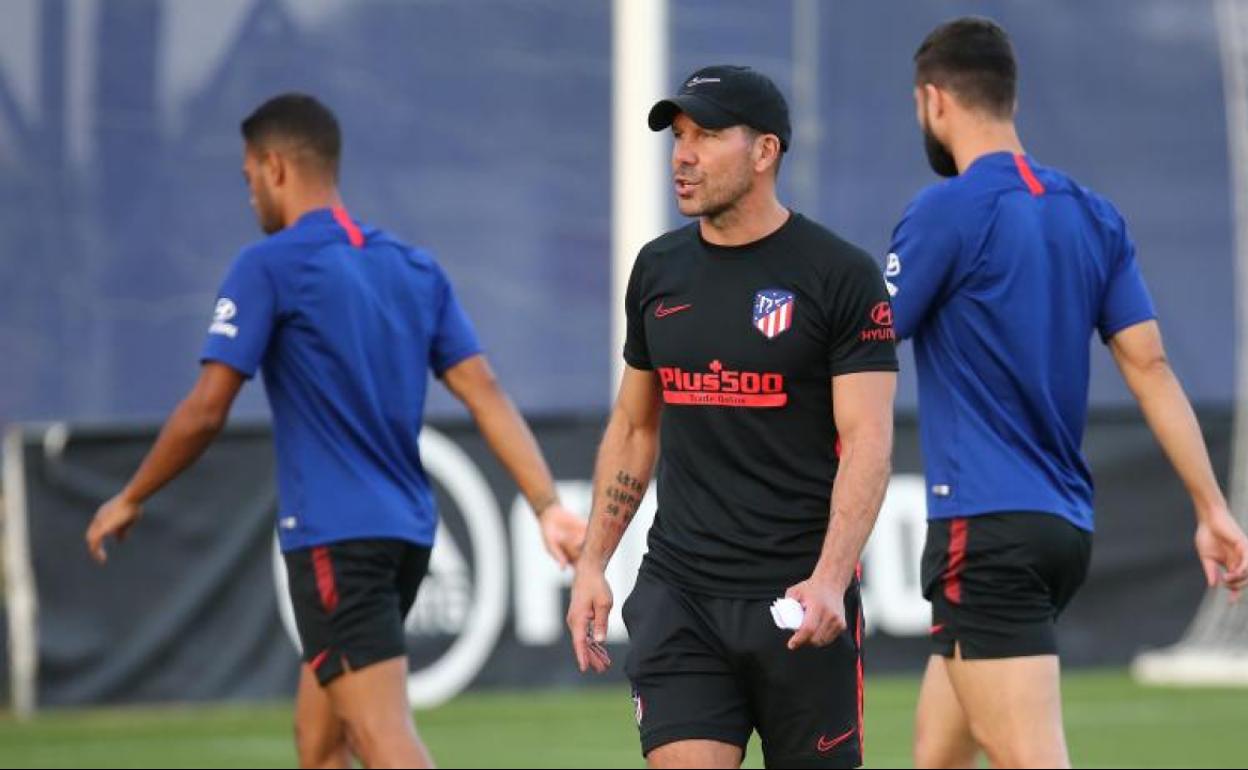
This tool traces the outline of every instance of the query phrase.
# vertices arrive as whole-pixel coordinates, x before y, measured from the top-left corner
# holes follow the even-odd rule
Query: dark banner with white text
[[[112,546],[106,568],[88,559],[82,533],[97,505],[120,488],[154,438],[154,430],[61,426],[13,427],[5,457],[7,479],[6,504],[9,533],[20,515],[28,529],[27,548],[11,549],[29,560],[33,582],[7,584],[11,647],[34,644],[37,666],[5,664],[0,680],[35,676],[41,706],[284,697],[294,693],[298,664],[296,640],[274,533],[276,502],[272,441],[266,427],[232,427],[188,474],[154,498],[127,542]],[[421,436],[422,455],[437,492],[442,518],[428,576],[407,623],[412,672],[409,690],[416,704],[437,704],[467,688],[573,687],[586,681],[575,669],[563,622],[571,573],[559,571],[543,550],[532,512],[470,424],[438,422]],[[1202,595],[1202,580],[1191,546],[1191,505],[1141,420],[1134,414],[1103,413],[1094,417],[1085,446],[1098,483],[1096,539],[1091,575],[1059,626],[1066,665],[1126,664],[1136,652],[1177,641]],[[927,656],[928,607],[919,594],[918,569],[924,534],[924,489],[914,420],[899,421],[894,475],[877,528],[863,558],[868,672],[918,670]],[[535,420],[534,427],[570,508],[589,511],[593,457],[603,426],[600,418]],[[617,604],[610,626],[614,679],[620,680],[628,641],[618,611],[635,578],[656,504],[652,491],[608,569]],[[1201,418],[1220,474],[1228,465],[1231,419],[1227,412],[1207,412]],[[13,613],[26,600],[33,591],[38,613]]]

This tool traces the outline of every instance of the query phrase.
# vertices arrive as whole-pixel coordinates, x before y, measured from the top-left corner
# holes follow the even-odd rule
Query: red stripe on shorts
[[[313,548],[312,556],[316,582],[322,605],[326,612],[333,612],[338,604],[339,599],[328,548],[322,546]]]
[[[951,520],[948,562],[944,577],[945,584],[944,589],[945,596],[951,603],[960,604],[962,597],[961,574],[965,563],[967,540],[967,529],[968,521],[965,517]]]
[[[865,684],[862,649],[863,625],[863,613],[860,605],[857,611],[855,638],[857,650],[856,675],[857,682],[858,730],[860,756],[865,757]],[[859,575],[861,575],[861,565],[859,565]]]
[[[326,648],[317,655],[309,664],[314,672],[318,670],[328,658],[331,651],[330,648]]]

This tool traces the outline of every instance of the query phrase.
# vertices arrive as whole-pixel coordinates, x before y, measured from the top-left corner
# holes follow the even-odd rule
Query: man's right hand
[[[583,674],[591,668],[597,673],[603,673],[610,667],[611,661],[605,650],[609,615],[613,604],[613,594],[602,569],[582,564],[577,567],[572,589],[567,621],[579,669]]]
[[[1220,581],[1231,593],[1231,601],[1237,601],[1241,593],[1248,585],[1248,537],[1227,510],[1219,510],[1201,520],[1197,528],[1195,539],[1196,549],[1203,568],[1208,586],[1213,589]]]

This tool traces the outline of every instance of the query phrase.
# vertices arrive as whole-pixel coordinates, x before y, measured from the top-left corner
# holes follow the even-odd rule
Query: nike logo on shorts
[[[821,735],[817,743],[817,751],[821,753],[825,753],[829,752],[846,741],[853,736],[856,729],[852,728],[840,736],[830,740],[825,736]]]

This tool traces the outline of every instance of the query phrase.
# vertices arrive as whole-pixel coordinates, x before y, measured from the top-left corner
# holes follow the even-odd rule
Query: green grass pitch
[[[0,767],[293,767],[289,704],[265,706],[174,707],[45,712],[33,724],[21,724],[0,715]],[[441,767],[640,767],[632,702],[625,688],[599,686],[576,690],[523,693],[471,693],[439,709],[417,712],[417,725]],[[1248,690],[1159,689],[1138,687],[1121,671],[1068,672],[1064,680],[1065,716],[1073,762],[1082,767],[1241,767],[1248,759]],[[867,680],[867,767],[907,767],[918,681],[915,677],[878,677]],[[756,742],[751,744],[745,766],[762,766]]]

